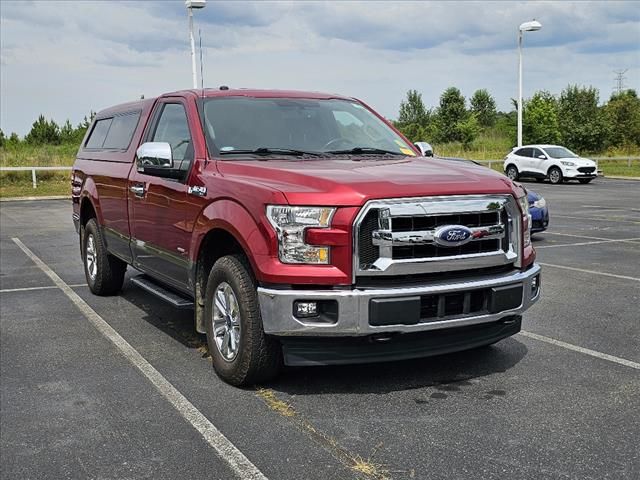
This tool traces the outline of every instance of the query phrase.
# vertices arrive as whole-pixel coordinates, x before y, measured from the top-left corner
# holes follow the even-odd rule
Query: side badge
[[[188,189],[188,193],[193,195],[200,196],[205,196],[207,192],[207,188],[206,187],[198,186],[189,186]]]

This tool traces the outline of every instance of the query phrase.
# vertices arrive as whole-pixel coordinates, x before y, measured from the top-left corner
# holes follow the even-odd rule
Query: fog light
[[[537,296],[540,286],[540,280],[539,275],[537,275],[532,279],[531,286],[531,296],[532,298],[536,296]]]
[[[306,301],[296,301],[294,305],[294,315],[299,318],[303,318],[318,317],[318,307],[317,302],[313,301],[310,302]]]

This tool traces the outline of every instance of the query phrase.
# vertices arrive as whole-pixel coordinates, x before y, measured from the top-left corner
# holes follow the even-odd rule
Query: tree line
[[[599,93],[596,88],[568,85],[558,96],[546,91],[538,91],[523,103],[523,142],[559,144],[582,152],[599,153],[609,148],[640,148],[640,99],[634,89],[613,94],[604,105],[599,105]],[[468,101],[456,87],[449,87],[441,94],[438,107],[427,109],[418,90],[409,90],[400,105],[396,127],[412,141],[427,141],[438,144],[457,142],[469,149],[481,133],[508,139],[511,145],[516,144],[517,103],[512,99],[513,109],[508,112],[498,111],[494,97],[485,89],[476,90]],[[19,144],[40,145],[80,144],[95,114],[91,112],[75,128],[68,119],[61,127],[52,119],[48,120],[41,114],[35,122],[23,140],[14,132],[7,138],[0,128],[0,148]]]
[[[604,105],[599,105],[599,93],[597,88],[568,85],[558,96],[546,91],[538,91],[530,98],[523,101],[523,144],[543,143],[558,144],[583,152],[599,153],[609,148],[640,148],[640,100],[635,90],[628,90],[613,94]],[[458,142],[469,149],[476,138],[484,132],[509,139],[512,145],[516,144],[517,126],[517,102],[512,99],[514,109],[509,112],[497,111],[495,99],[486,89],[476,90],[468,102],[458,88],[450,87],[441,94],[438,106],[430,109],[426,107],[419,92],[415,90],[409,90],[405,99],[401,102],[396,127],[412,141],[427,141],[438,144]]]
[[[22,140],[14,131],[10,136],[5,136],[4,132],[0,129],[0,147],[8,147],[20,145],[22,143],[30,145],[53,145],[70,144],[79,145],[83,138],[96,113],[92,111],[89,115],[84,117],[83,121],[74,127],[68,119],[63,125],[59,125],[52,119],[48,120],[41,114],[33,124],[27,135]]]

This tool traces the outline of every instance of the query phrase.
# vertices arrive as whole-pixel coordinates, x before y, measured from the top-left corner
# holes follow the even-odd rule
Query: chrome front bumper
[[[540,297],[540,266],[535,264],[527,270],[503,275],[490,276],[442,283],[436,282],[417,286],[385,288],[368,288],[341,290],[305,290],[258,288],[258,294],[264,330],[266,334],[281,336],[360,336],[392,332],[402,332],[407,333],[452,328],[494,322],[506,316],[523,314]],[[522,300],[519,307],[494,313],[484,313],[473,315],[461,315],[411,324],[396,324],[380,326],[371,325],[369,320],[371,300],[392,299],[470,291],[489,288],[522,285]],[[299,301],[315,301],[337,301],[338,311],[337,320],[333,323],[315,322],[311,319],[300,319],[294,316],[294,302]],[[537,291],[532,292],[532,281],[537,277]]]

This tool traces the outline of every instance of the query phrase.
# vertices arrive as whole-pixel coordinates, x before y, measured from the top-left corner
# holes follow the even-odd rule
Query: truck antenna
[[[202,44],[202,40],[201,29],[199,29],[199,44],[200,66],[200,70],[202,97],[204,97],[204,85],[203,66],[203,57]]]

